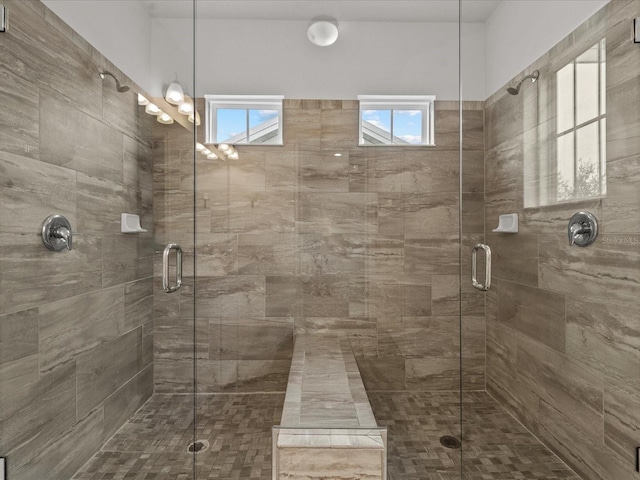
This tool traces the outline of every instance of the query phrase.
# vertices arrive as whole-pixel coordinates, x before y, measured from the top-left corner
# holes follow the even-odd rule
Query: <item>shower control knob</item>
[[[72,249],[72,232],[70,224],[66,218],[60,215],[50,215],[44,222],[42,228],[42,237],[44,245],[49,249],[55,251],[61,251],[65,249],[70,250]]]
[[[569,246],[575,246],[586,247],[595,242],[598,234],[597,218],[591,212],[578,212],[569,220],[568,232]]]

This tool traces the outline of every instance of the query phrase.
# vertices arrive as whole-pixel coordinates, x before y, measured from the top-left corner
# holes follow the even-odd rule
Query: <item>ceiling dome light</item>
[[[184,102],[185,98],[183,88],[177,83],[175,82],[170,84],[166,92],[165,99],[167,102],[173,105],[179,105]]]
[[[156,118],[159,123],[168,125],[174,123],[174,119],[168,114],[163,112]]]
[[[189,115],[194,112],[194,103],[192,98],[185,94],[184,98],[184,102],[180,104],[179,108],[178,109],[179,113],[183,114],[184,115]]]
[[[150,103],[148,99],[142,95],[143,94],[138,93],[138,105],[143,106],[145,106],[149,104]]]
[[[148,103],[145,108],[145,112],[148,114],[157,116],[162,115],[162,111],[159,107],[152,103]]]
[[[338,39],[338,28],[336,24],[329,21],[317,21],[312,23],[307,32],[308,39],[315,45],[323,47],[332,45]]]

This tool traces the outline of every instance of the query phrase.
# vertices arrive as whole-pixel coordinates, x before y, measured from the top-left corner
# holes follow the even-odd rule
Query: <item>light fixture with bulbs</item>
[[[162,111],[159,107],[152,103],[148,103],[145,107],[145,112],[148,114],[157,116],[162,115]]]
[[[150,102],[147,98],[142,95],[143,94],[138,93],[138,105],[141,106],[145,106],[149,104]]]
[[[308,39],[315,45],[323,47],[329,46],[336,42],[339,33],[337,25],[337,22],[325,20],[320,20],[312,23],[309,27],[307,33]]]
[[[176,106],[181,104],[185,101],[185,97],[183,89],[179,83],[173,82],[168,86],[165,96],[165,100],[169,103]]]
[[[163,112],[157,117],[157,121],[162,124],[169,125],[174,123],[174,119],[168,114],[164,112]]]
[[[192,98],[187,95],[184,96],[184,101],[180,104],[178,108],[178,112],[184,115],[189,115],[193,113],[194,111],[194,103]]]
[[[195,123],[196,126],[200,126],[201,125],[201,121],[200,117],[199,112],[195,111],[190,114],[189,113],[188,120],[190,123]]]

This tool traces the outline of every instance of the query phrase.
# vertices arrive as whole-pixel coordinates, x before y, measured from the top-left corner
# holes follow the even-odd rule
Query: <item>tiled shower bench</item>
[[[386,480],[386,461],[387,435],[386,428],[377,426],[348,338],[341,336],[317,334],[296,335],[294,350],[282,416],[281,425],[273,428],[273,480],[305,480],[335,478],[343,480]]]

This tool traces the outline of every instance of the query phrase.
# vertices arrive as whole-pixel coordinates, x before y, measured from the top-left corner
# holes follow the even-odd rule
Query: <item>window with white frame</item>
[[[360,107],[359,124],[359,146],[411,146],[434,145],[434,108],[435,96],[430,95],[416,96],[398,96],[358,95]]]
[[[223,143],[237,145],[283,145],[282,122],[282,112],[283,96],[241,96],[219,95],[205,95],[206,109],[206,143],[218,144]]]

